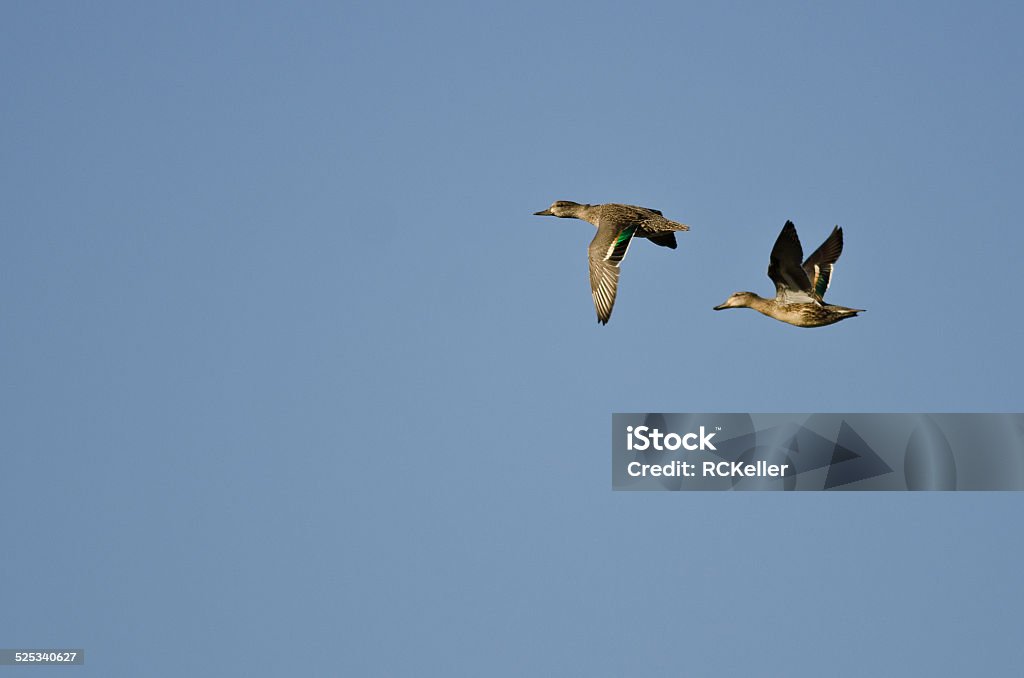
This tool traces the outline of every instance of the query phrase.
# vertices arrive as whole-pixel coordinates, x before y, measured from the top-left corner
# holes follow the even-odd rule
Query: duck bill
[[[549,207],[548,209],[534,213],[534,215],[539,216],[554,216]]]
[[[712,308],[714,309],[712,310],[721,311],[719,310],[724,310],[730,307],[724,303]]]

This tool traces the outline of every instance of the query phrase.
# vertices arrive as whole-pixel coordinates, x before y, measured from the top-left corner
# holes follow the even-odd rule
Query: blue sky
[[[1018,308],[1024,51],[1021,8],[1010,3],[713,3],[176,4],[20,2],[0,7],[0,313],[0,406],[5,414],[0,433],[0,646],[86,648],[84,675],[712,675],[1006,674],[1021,663],[1020,495],[611,493],[609,418],[614,411],[897,412],[1022,412]],[[772,243],[785,220],[793,219],[809,252],[839,223],[847,240],[828,297],[869,312],[826,329],[800,330],[747,311],[712,312],[734,290],[773,291],[765,272]],[[674,252],[637,241],[629,251],[611,324],[597,326],[587,283],[588,223],[531,216],[557,199],[645,204],[693,227]]]

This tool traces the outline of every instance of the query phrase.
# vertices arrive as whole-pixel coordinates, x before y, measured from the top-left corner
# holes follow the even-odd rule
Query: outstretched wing
[[[772,250],[767,276],[776,284],[777,299],[790,303],[813,301],[814,295],[810,280],[805,270],[801,267],[802,249],[795,227],[791,221],[787,221],[779,235]]]
[[[669,232],[652,235],[648,235],[647,239],[651,242],[657,245],[673,249],[677,249],[677,243],[674,232],[669,231]]]
[[[841,228],[836,226],[828,237],[817,250],[807,258],[802,267],[810,280],[814,294],[819,300],[823,298],[829,286],[835,263],[841,255],[843,246],[843,233]]]
[[[598,231],[589,247],[589,267],[593,299],[599,322],[606,325],[610,317],[616,296],[620,262],[624,258],[637,227],[636,223],[631,225],[617,233],[610,229],[603,229],[599,226]]]

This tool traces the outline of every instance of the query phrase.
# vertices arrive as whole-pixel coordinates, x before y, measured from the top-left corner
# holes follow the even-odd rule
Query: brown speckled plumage
[[[593,299],[599,322],[604,324],[608,322],[615,302],[619,273],[619,266],[627,251],[633,237],[647,238],[658,245],[674,249],[677,245],[674,232],[690,230],[687,225],[666,219],[660,211],[648,208],[614,203],[597,205],[581,204],[569,201],[556,201],[547,209],[534,215],[581,219],[594,225],[598,230],[589,247],[590,275]]]
[[[777,294],[774,299],[763,298],[753,292],[736,292],[714,310],[723,310],[729,308],[751,308],[774,319],[800,327],[817,327],[829,325],[865,311],[826,303],[822,299],[829,286],[834,266],[842,251],[843,243],[842,229],[837,226],[823,244],[801,264],[802,250],[793,222],[787,221],[777,239],[771,254],[768,275],[776,286]]]

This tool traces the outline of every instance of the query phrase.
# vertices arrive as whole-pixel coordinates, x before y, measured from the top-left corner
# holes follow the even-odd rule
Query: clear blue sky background
[[[86,668],[34,670],[35,676],[332,675],[1012,675],[1022,664],[1021,494],[614,494],[610,489],[610,414],[615,411],[1022,411],[1020,271],[1024,85],[1024,14],[1017,3],[231,3],[5,3],[0,8],[0,647],[86,647]],[[799,330],[748,311],[712,312],[733,290],[773,291],[764,269],[784,220],[794,219],[808,252],[840,223],[847,243],[829,294],[832,302],[869,309],[862,317],[820,330]],[[590,224],[531,216],[555,199],[645,204],[692,225],[675,252],[637,241],[626,259],[612,323],[597,326],[586,276]]]

